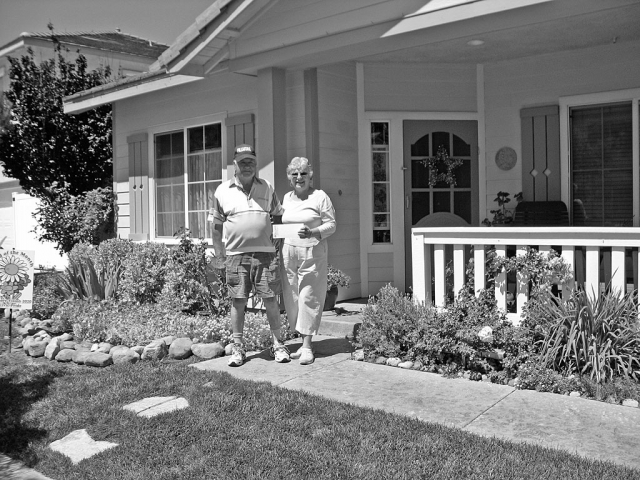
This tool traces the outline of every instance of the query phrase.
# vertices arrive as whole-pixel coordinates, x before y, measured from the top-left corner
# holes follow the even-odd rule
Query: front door
[[[442,121],[406,120],[403,124],[404,205],[404,211],[406,266],[406,288],[408,292],[412,284],[411,251],[411,228],[419,223],[431,226],[450,226],[460,224],[479,225],[478,198],[478,166],[477,121]],[[456,159],[462,161],[459,166],[453,166]],[[436,161],[429,166],[429,158]],[[427,217],[435,213],[439,214],[431,217],[432,221]]]

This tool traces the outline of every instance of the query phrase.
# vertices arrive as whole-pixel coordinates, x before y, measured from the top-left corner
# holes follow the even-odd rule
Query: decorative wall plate
[[[502,170],[508,170],[512,169],[515,165],[517,161],[517,155],[514,149],[507,147],[503,147],[498,150],[495,157],[495,161],[498,167]]]

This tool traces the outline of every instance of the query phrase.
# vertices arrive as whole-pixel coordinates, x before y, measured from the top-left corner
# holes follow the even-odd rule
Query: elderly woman
[[[282,218],[282,224],[299,223],[303,225],[297,233],[299,238],[286,238],[283,245],[282,256],[284,276],[282,275],[284,302],[290,326],[301,334],[303,339],[302,347],[290,357],[299,359],[301,365],[313,364],[315,358],[312,348],[312,338],[318,331],[321,320],[327,287],[327,262],[328,253],[327,238],[336,230],[335,211],[329,196],[323,191],[312,187],[313,170],[308,159],[303,157],[294,157],[287,168],[287,176],[293,190],[285,195],[282,204],[284,211]]]

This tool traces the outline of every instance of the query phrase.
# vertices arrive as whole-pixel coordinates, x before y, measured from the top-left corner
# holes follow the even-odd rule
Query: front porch
[[[474,262],[474,283],[476,292],[486,284],[485,262],[486,258],[485,247],[495,246],[497,256],[505,256],[509,247],[514,247],[517,255],[524,254],[528,246],[547,253],[553,248],[571,268],[574,279],[563,287],[566,294],[578,285],[589,294],[600,292],[603,286],[610,285],[611,289],[623,292],[638,288],[638,248],[640,244],[640,228],[601,227],[596,229],[592,227],[439,227],[435,228],[412,228],[412,244],[413,271],[412,278],[414,299],[419,302],[433,303],[437,307],[444,306],[447,293],[447,265],[452,267],[454,296],[462,288],[466,280],[466,266],[472,254]],[[515,312],[506,314],[517,325],[520,320],[523,306],[528,299],[528,280],[522,275],[515,275],[515,285],[510,289],[517,299]],[[508,285],[506,272],[502,272],[496,279],[495,296],[499,307],[507,311],[507,299]],[[450,249],[452,254],[445,254]]]

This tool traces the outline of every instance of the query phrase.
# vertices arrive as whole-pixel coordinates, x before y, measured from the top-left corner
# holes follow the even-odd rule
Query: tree
[[[5,94],[11,106],[9,129],[2,135],[0,146],[0,160],[7,176],[17,179],[25,192],[38,198],[51,198],[50,186],[64,187],[73,196],[97,188],[110,186],[112,173],[111,118],[111,105],[102,106],[78,115],[65,115],[63,111],[63,97],[100,85],[109,80],[110,72],[108,68],[88,71],[86,58],[80,53],[73,64],[64,58],[60,44],[56,42],[54,58],[36,64],[32,49],[20,59],[10,58],[10,90]]]
[[[105,236],[105,229],[113,228],[113,205],[104,199],[112,199],[112,150],[111,137],[112,129],[111,106],[107,105],[76,115],[65,115],[63,109],[63,97],[109,82],[111,75],[109,67],[89,71],[86,58],[79,52],[74,62],[67,61],[63,53],[67,52],[55,38],[52,27],[48,25],[55,45],[53,58],[36,64],[32,48],[19,59],[9,57],[10,65],[10,88],[5,94],[9,107],[9,122],[4,108],[5,121],[0,121],[0,162],[6,175],[17,180],[24,191],[40,200],[40,206],[33,215],[38,222],[36,233],[40,240],[54,240],[60,252],[68,252],[79,240],[93,239],[94,243]],[[87,208],[84,204],[91,204],[92,221],[80,225],[68,224],[69,218],[82,218]],[[94,225],[96,232],[90,231]],[[74,208],[79,211],[70,212]]]

